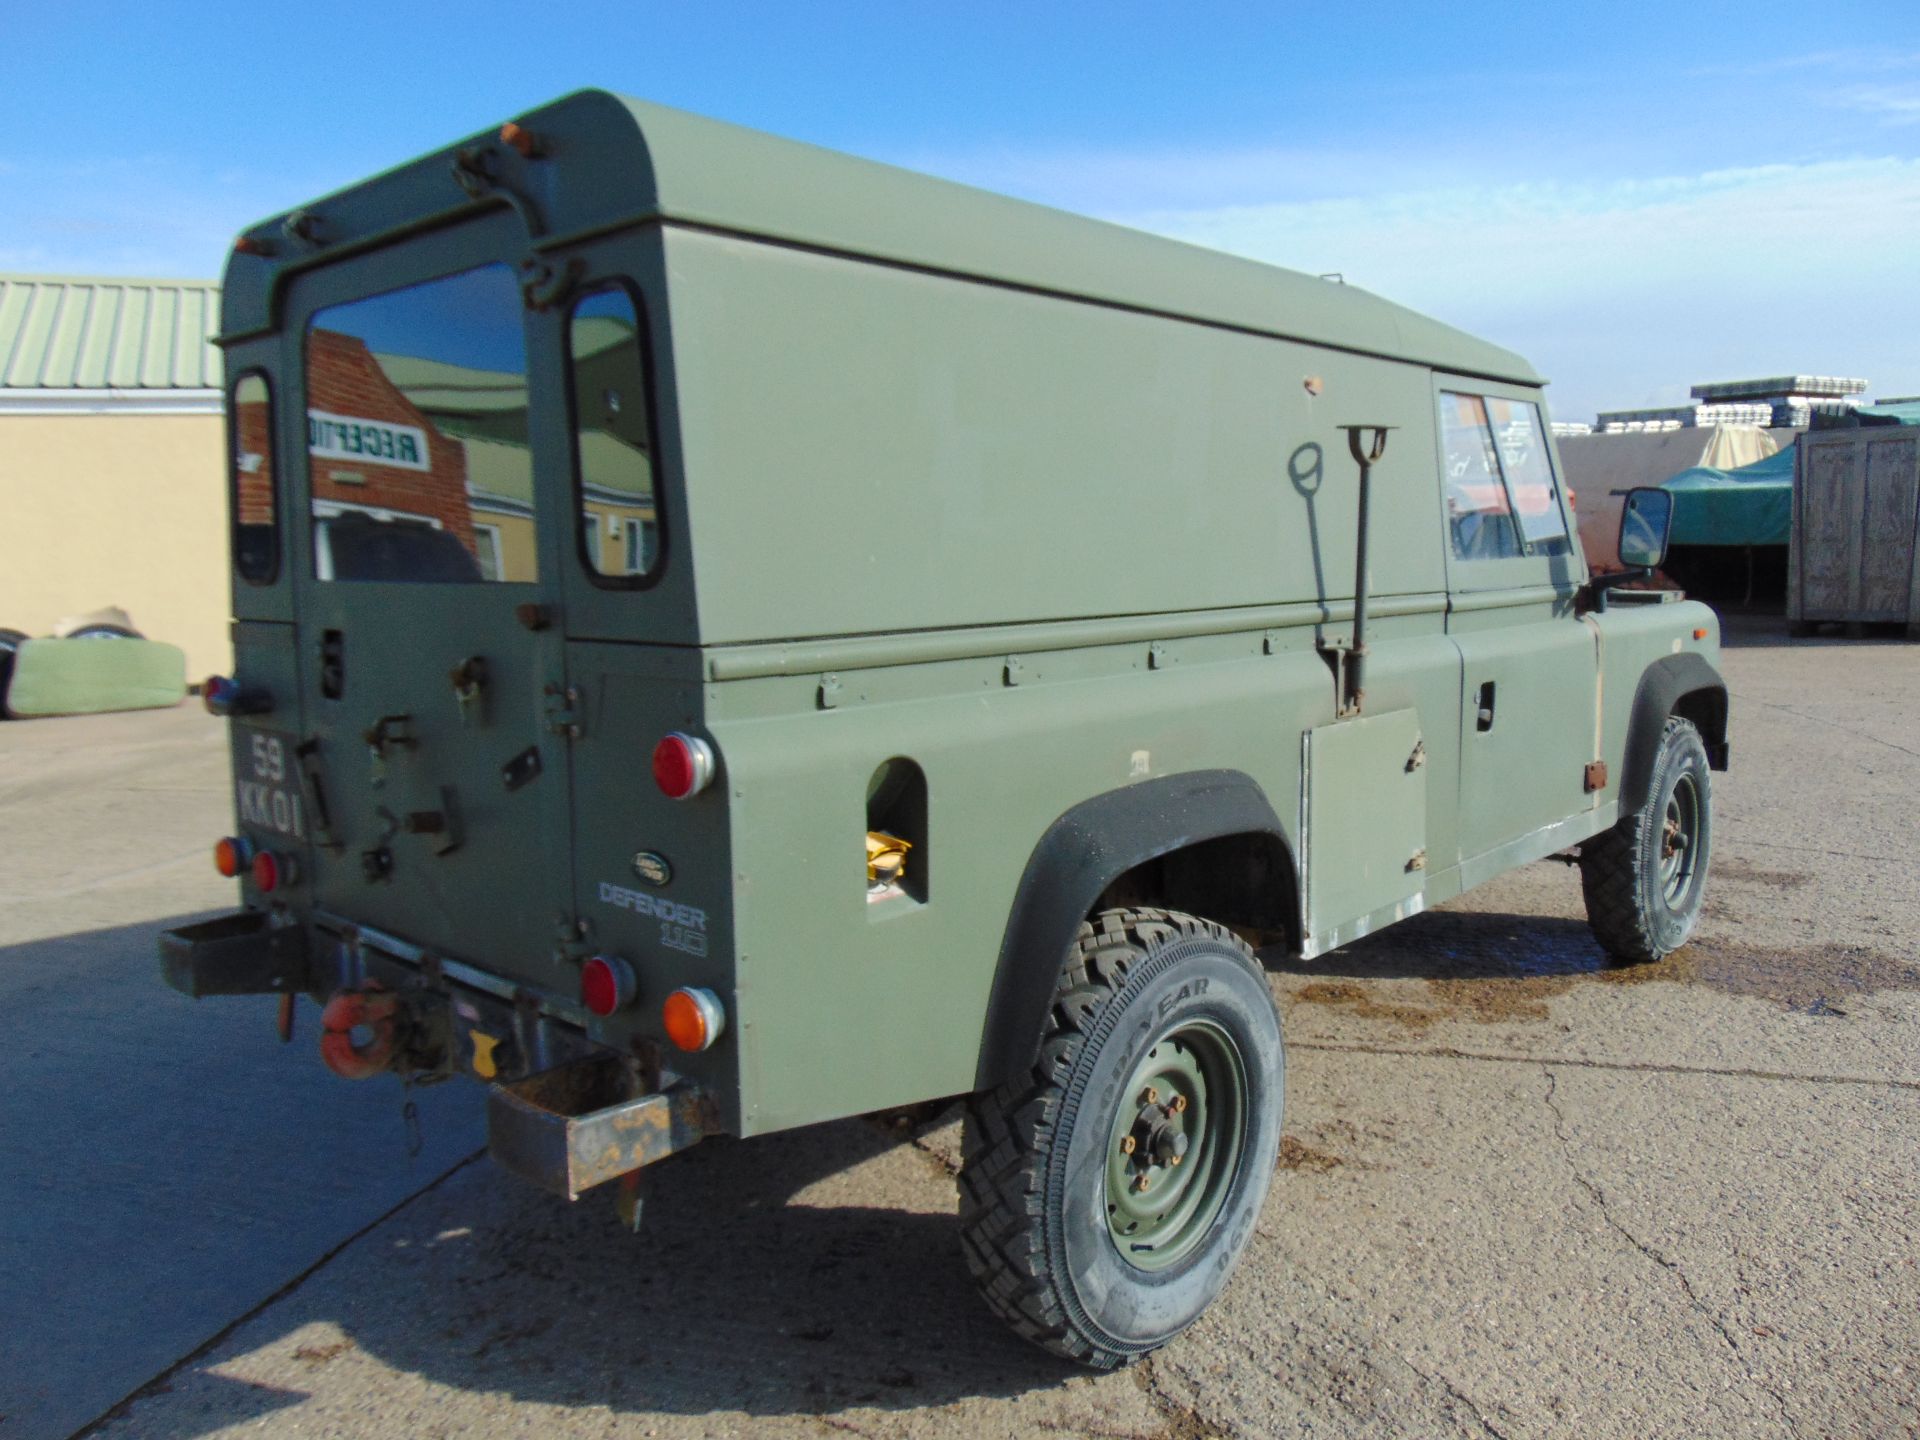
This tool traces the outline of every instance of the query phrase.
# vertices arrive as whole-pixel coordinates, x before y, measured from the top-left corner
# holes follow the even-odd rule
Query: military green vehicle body
[[[1344,285],[1294,274],[597,92],[584,92],[246,232],[223,282],[227,373],[271,387],[274,562],[235,580],[237,679],[272,707],[233,719],[239,778],[258,775],[262,735],[281,739],[314,817],[303,838],[254,829],[298,862],[274,893],[242,892],[307,966],[292,982],[320,996],[373,975],[459,997],[448,1066],[508,1082],[593,1047],[653,1057],[652,1078],[705,1096],[704,1129],[750,1135],[987,1088],[1031,1063],[1063,953],[1084,917],[1121,901],[1192,911],[1311,957],[1598,834],[1641,805],[1666,717],[1692,717],[1723,768],[1726,712],[1714,615],[1668,594],[1594,604],[1533,372],[1519,357]],[[307,346],[316,314],[484,266],[513,267],[538,578],[491,585],[319,580],[309,498]],[[586,562],[575,413],[593,378],[567,358],[574,304],[625,293],[640,324],[656,564],[612,583]],[[1526,527],[1546,540],[1488,559],[1456,554],[1441,409],[1448,394],[1505,401],[1550,475]],[[1341,426],[1395,426],[1371,477],[1365,695],[1343,716],[1342,654],[1353,638],[1359,475]],[[655,743],[676,730],[710,743],[718,775],[691,800],[667,799],[648,770]],[[665,1043],[660,1000],[685,985],[720,997],[726,1027],[712,1048],[687,1054]],[[637,1001],[602,1019],[582,1008],[580,966],[593,953],[621,956],[637,976]],[[902,886],[871,899],[861,842],[874,829],[912,842]],[[462,698],[453,670],[479,657],[485,678]]]

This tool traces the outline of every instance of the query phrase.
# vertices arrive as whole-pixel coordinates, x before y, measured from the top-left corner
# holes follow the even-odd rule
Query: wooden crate
[[[1859,624],[1905,624],[1909,639],[1920,639],[1920,427],[1887,426],[1805,433],[1797,441],[1788,584],[1788,618],[1799,630],[1825,620]]]

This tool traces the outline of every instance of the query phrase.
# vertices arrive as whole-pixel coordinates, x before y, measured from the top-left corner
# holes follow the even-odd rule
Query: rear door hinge
[[[544,689],[546,725],[551,732],[576,740],[582,737],[585,730],[579,708],[580,695],[577,688],[549,682]]]
[[[1584,765],[1584,788],[1587,793],[1593,793],[1605,788],[1608,782],[1608,767],[1605,761],[1595,761]]]

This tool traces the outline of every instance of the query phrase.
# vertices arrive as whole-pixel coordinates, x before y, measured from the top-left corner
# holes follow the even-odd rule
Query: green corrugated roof
[[[219,291],[218,282],[0,274],[0,387],[11,389],[215,389],[221,384],[221,360],[211,338],[218,331]]]

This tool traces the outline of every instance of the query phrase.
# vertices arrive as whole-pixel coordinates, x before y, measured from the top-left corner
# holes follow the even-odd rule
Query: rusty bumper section
[[[600,1057],[542,1072],[515,1083],[491,1087],[488,1100],[489,1152],[496,1163],[515,1175],[572,1200],[594,1186],[649,1165],[690,1146],[718,1127],[717,1109],[708,1094],[684,1082],[659,1093],[625,1098],[630,1072],[613,1057]]]
[[[158,941],[163,977],[171,987],[191,997],[295,992],[307,986],[309,958],[305,932],[301,927],[273,928],[262,911],[241,911],[162,933]]]

